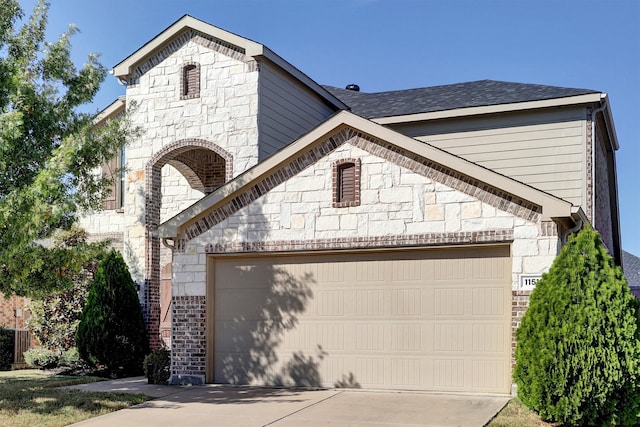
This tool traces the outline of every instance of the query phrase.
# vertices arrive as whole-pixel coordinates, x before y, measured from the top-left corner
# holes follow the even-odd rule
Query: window
[[[108,194],[103,202],[103,209],[107,210],[122,209],[124,205],[125,189],[125,171],[124,167],[126,160],[125,155],[125,147],[123,146],[120,151],[119,155],[115,156],[102,166],[102,177],[112,181],[108,188]]]
[[[196,63],[188,63],[183,66],[181,76],[181,99],[185,99],[198,98],[200,95],[200,65]]]
[[[342,159],[334,163],[333,168],[333,207],[339,207],[360,206],[360,159]]]

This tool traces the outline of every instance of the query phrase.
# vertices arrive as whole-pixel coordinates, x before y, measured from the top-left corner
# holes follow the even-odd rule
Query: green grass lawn
[[[65,376],[48,374],[37,370],[0,372],[0,426],[30,426],[51,427],[64,426],[144,402],[150,398],[142,395],[114,393],[100,393],[66,389],[59,387],[99,381],[99,378],[84,376]]]
[[[529,409],[517,398],[513,398],[505,407],[486,427],[552,427],[556,424],[547,423],[541,420],[541,418],[534,412]]]

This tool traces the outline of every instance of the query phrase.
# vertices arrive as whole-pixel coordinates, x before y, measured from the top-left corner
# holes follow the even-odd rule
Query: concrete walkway
[[[505,396],[471,396],[402,392],[381,392],[337,389],[319,390],[277,389],[212,385],[184,387],[147,385],[144,378],[135,378],[80,385],[72,388],[94,391],[140,393],[155,397],[152,401],[82,422],[74,425],[85,427],[173,426],[188,427],[192,426],[249,427],[269,426],[278,427],[318,427],[322,426],[341,427],[353,426],[384,427],[439,427],[458,426],[483,427],[510,399]]]

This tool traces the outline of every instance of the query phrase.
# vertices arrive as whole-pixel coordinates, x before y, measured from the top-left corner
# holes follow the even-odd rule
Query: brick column
[[[512,295],[512,347],[511,355],[512,359],[512,367],[515,367],[515,358],[516,336],[516,330],[520,325],[522,318],[528,307],[530,298],[532,291],[528,290],[513,290]]]
[[[159,333],[160,329],[160,243],[157,233],[160,217],[161,189],[161,171],[163,163],[150,165],[147,171],[147,176],[145,198],[145,277],[144,314],[151,349],[161,348],[161,341]]]

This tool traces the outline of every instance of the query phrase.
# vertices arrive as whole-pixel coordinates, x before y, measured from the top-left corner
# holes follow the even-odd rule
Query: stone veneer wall
[[[174,157],[178,164],[164,167],[160,180],[147,176],[149,162],[168,147],[181,141],[195,141],[200,144],[197,161],[207,154],[205,150],[211,151],[211,159],[224,152],[225,169],[237,176],[258,162],[258,64],[240,49],[222,41],[191,30],[186,30],[154,55],[138,65],[127,78],[126,101],[132,124],[144,130],[139,138],[129,142],[126,148],[126,189],[123,209],[97,213],[83,218],[82,224],[92,236],[119,235],[123,254],[134,279],[139,286],[145,317],[150,328],[152,346],[158,341],[153,326],[160,310],[159,287],[159,270],[172,259],[170,251],[153,242],[154,251],[150,254],[146,247],[159,222],[174,215],[200,198],[202,193],[194,191],[177,169],[192,158],[188,152],[183,151],[180,158]],[[188,64],[198,64],[199,75],[199,92],[189,97],[182,96],[183,84],[183,67]],[[149,221],[148,203],[159,209],[159,217]],[[153,200],[149,200],[148,189],[160,184],[154,180],[163,182],[161,188],[153,193]]]
[[[142,126],[144,133],[139,139],[130,143],[127,148],[128,189],[124,209],[124,237],[128,265],[137,273],[136,281],[142,285],[145,278],[145,202],[146,169],[148,161],[165,147],[180,140],[197,139],[208,141],[230,153],[233,159],[232,170],[235,176],[258,162],[257,100],[258,71],[256,62],[239,51],[218,40],[212,39],[193,31],[186,31],[167,47],[138,67],[134,72],[127,87],[127,103],[134,125]],[[164,205],[161,214],[162,219],[172,216],[187,204],[192,203],[198,196],[197,192],[185,189],[177,171],[170,169],[164,175],[162,191]],[[183,65],[194,62],[200,65],[200,90],[199,97],[181,100],[181,75]]]
[[[471,185],[466,178],[439,166],[427,166],[418,159],[407,159],[410,154],[388,149],[384,144],[357,133],[347,131],[334,137],[333,145],[317,157],[308,153],[300,155],[312,159],[302,166],[303,160],[295,159],[287,166],[292,172],[280,170],[221,208],[213,212],[187,230],[188,240],[178,241],[174,256],[173,289],[174,303],[188,297],[206,297],[206,258],[210,253],[251,252],[359,248],[491,243],[511,243],[513,304],[513,331],[519,323],[520,309],[528,304],[528,293],[518,289],[519,274],[540,274],[548,269],[558,250],[557,228],[553,222],[542,222],[535,207],[506,194],[501,194],[478,183]],[[337,208],[332,206],[333,163],[344,158],[361,159],[361,206]],[[184,370],[186,360],[173,360],[173,375]],[[196,316],[188,330],[205,328]],[[173,352],[181,351],[179,344],[174,343]],[[174,338],[183,332],[174,328]],[[436,181],[429,177],[436,177],[448,185]],[[196,382],[204,380],[197,376]]]

